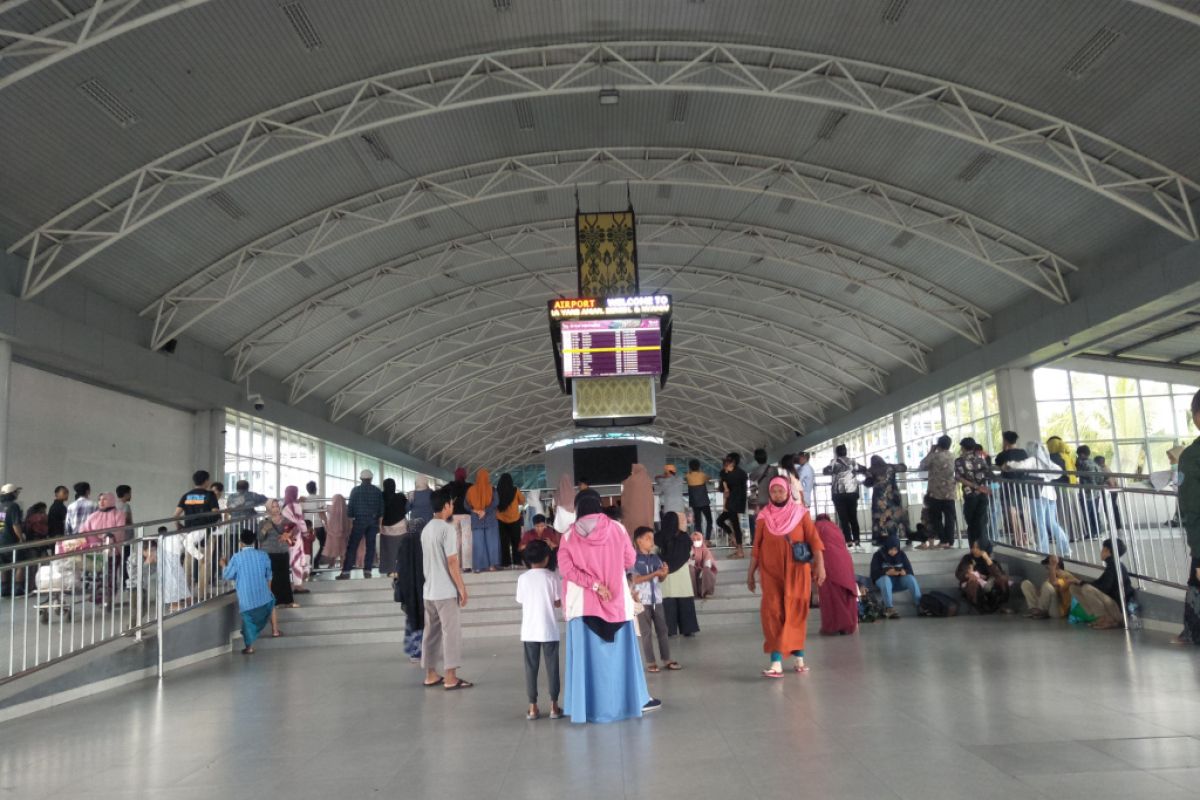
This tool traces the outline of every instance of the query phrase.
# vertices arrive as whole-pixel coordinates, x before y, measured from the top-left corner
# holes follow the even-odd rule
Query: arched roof
[[[1066,305],[1093,263],[1116,251],[1156,252],[1199,238],[1200,16],[1189,2],[1113,0],[1081,3],[892,0],[563,2],[475,0],[256,3],[12,0],[0,4],[0,242],[24,261],[23,293],[32,299],[59,281],[79,282],[153,319],[152,347],[190,336],[227,354],[234,378],[268,374],[289,384],[292,402],[319,397],[336,421],[362,418],[365,431],[437,463],[520,458],[538,438],[570,424],[569,399],[556,393],[543,314],[546,299],[573,289],[572,216],[577,198],[586,209],[636,207],[643,287],[670,291],[677,303],[675,369],[660,399],[659,425],[684,449],[748,448],[789,437],[850,408],[857,393],[886,393],[889,375],[928,369],[927,355],[945,342],[987,343],[990,320],[1036,296]],[[600,105],[600,91],[619,96],[616,105]]]

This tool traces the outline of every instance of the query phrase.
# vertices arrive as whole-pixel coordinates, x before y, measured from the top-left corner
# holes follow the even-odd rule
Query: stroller
[[[82,583],[78,574],[79,566],[77,557],[65,557],[44,564],[38,568],[36,576],[35,608],[42,624],[49,624],[52,615],[58,614],[64,622],[71,619],[76,589]]]

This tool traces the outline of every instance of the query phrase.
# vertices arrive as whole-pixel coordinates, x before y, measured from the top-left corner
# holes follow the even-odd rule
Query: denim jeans
[[[884,608],[894,608],[893,597],[894,592],[911,591],[914,606],[918,606],[922,595],[914,575],[894,576],[883,575],[875,583],[881,592]]]
[[[1040,497],[1035,499],[1033,506],[1034,522],[1037,529],[1038,548],[1040,552],[1049,552],[1049,544],[1048,537],[1052,535],[1056,541],[1058,555],[1068,556],[1071,552],[1069,538],[1059,522],[1057,512],[1057,501]]]
[[[376,540],[378,532],[378,525],[373,522],[354,520],[352,526],[342,569],[343,573],[349,573],[357,557],[357,549],[361,540],[366,536],[366,547],[363,565],[364,573],[369,572],[373,569],[376,551]]]

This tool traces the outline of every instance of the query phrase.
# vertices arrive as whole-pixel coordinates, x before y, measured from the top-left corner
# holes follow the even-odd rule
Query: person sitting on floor
[[[1105,565],[1103,573],[1094,581],[1081,581],[1077,578],[1073,579],[1070,590],[1072,597],[1076,599],[1088,614],[1096,618],[1091,627],[1098,629],[1111,629],[1123,627],[1123,616],[1120,605],[1121,601],[1121,590],[1117,576],[1117,560],[1126,554],[1126,545],[1119,537],[1116,541],[1117,557],[1113,556],[1112,539],[1105,539],[1102,544],[1101,557]],[[1120,575],[1126,601],[1130,598],[1133,590],[1128,572],[1122,563],[1120,567]]]
[[[894,607],[893,598],[894,592],[911,591],[914,607],[919,608],[921,592],[908,557],[901,549],[899,539],[895,536],[890,536],[883,543],[873,556],[870,569],[871,582],[880,590],[884,606],[884,616],[889,619],[900,618]]]
[[[695,597],[699,599],[705,599],[715,594],[717,566],[713,555],[699,530],[692,532],[692,558],[689,565]]]
[[[992,543],[982,538],[972,542],[969,552],[962,557],[956,570],[956,580],[965,599],[979,614],[990,614],[999,611],[1007,611],[1006,606],[1010,596],[1010,579],[998,562],[992,558]]]
[[[1065,618],[1070,608],[1071,600],[1070,586],[1077,578],[1063,568],[1059,556],[1051,554],[1042,562],[1048,569],[1047,579],[1038,587],[1030,580],[1022,581],[1021,589],[1028,606],[1025,616],[1032,619]]]

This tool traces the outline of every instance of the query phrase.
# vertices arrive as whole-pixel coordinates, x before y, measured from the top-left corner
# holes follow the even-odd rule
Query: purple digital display
[[[661,331],[659,318],[619,319],[566,321],[562,322],[563,374],[565,378],[574,378],[657,375],[662,373]]]

